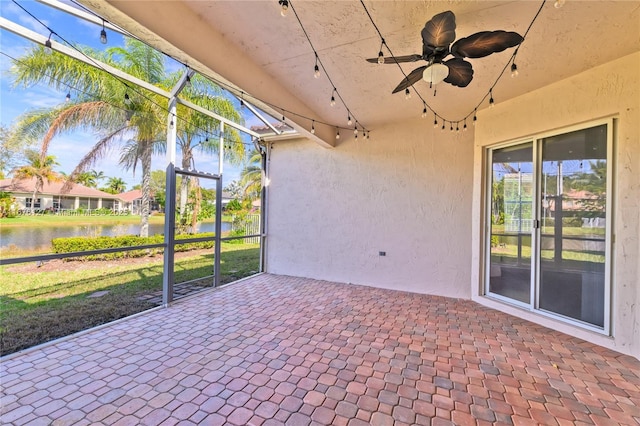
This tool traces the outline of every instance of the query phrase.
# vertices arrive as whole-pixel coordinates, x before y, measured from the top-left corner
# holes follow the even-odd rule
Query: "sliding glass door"
[[[590,327],[608,331],[609,295],[609,271],[610,205],[611,191],[609,155],[611,150],[612,122],[605,122],[593,126],[533,139],[529,142],[489,150],[489,194],[487,218],[487,255],[486,293],[491,296]]]
[[[494,150],[491,163],[491,194],[489,291],[494,294],[528,304],[531,300],[531,234],[533,219],[533,143],[525,143],[514,146]]]
[[[541,139],[542,199],[543,209],[541,234],[539,308],[600,327],[604,327],[605,285],[607,198],[607,125],[595,127]]]

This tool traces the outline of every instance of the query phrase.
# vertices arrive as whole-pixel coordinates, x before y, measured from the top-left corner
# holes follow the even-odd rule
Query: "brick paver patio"
[[[168,308],[145,313],[2,361],[2,424],[43,424],[66,425],[100,424],[305,425],[312,424],[353,425],[538,424],[640,424],[640,361],[466,301],[297,278],[262,275],[216,290],[208,291]]]

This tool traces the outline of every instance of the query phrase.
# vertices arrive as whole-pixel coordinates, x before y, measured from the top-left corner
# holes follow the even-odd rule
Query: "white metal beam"
[[[139,86],[151,92],[169,99],[172,97],[171,93],[166,91],[140,79],[130,75],[116,68],[95,59],[91,58],[76,50],[50,39],[52,50],[62,53],[84,63],[105,71],[119,79]],[[44,45],[48,38],[8,20],[4,17],[0,17],[0,28],[4,29],[39,44]],[[261,137],[258,133],[204,108],[182,99],[178,99],[178,102],[199,112],[226,124],[227,125],[252,136]],[[186,80],[186,73],[182,79]]]
[[[95,15],[82,10],[65,3],[63,3],[57,0],[36,0],[39,2],[46,5],[82,19],[99,25],[103,25],[107,28],[118,33],[131,37],[132,35],[118,27],[115,26]]]
[[[228,119],[211,112],[204,108],[186,100],[177,97],[177,102],[183,105],[214,118],[223,123],[243,132],[256,137],[261,137],[261,135],[256,132],[234,122]]]

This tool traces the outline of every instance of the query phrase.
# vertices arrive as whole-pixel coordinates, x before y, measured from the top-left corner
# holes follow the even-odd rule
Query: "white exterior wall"
[[[447,129],[444,133],[433,128],[433,119],[419,119],[374,130],[369,140],[349,138],[330,150],[306,140],[275,143],[271,153],[268,216],[268,238],[266,270],[271,273],[308,277],[423,293],[469,298],[471,213],[473,148],[472,131],[452,133]],[[386,257],[379,256],[380,251],[386,252]]]
[[[475,131],[473,217],[473,253],[471,291],[473,299],[488,306],[513,314],[601,345],[640,358],[640,242],[640,56],[639,52],[506,102],[496,104],[494,108],[480,111]],[[613,231],[615,238],[612,268],[612,336],[605,336],[479,296],[481,284],[483,194],[482,179],[484,150],[487,146],[605,117],[615,117],[614,140],[614,176]],[[526,78],[526,70],[521,70],[519,78]]]

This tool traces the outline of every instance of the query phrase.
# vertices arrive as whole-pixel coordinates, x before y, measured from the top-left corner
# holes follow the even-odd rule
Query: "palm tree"
[[[181,152],[181,168],[186,169],[195,169],[195,156],[196,152],[208,154],[217,153],[219,146],[218,140],[207,136],[219,132],[219,121],[179,104],[177,110],[177,114],[179,118],[177,128],[177,144]],[[190,79],[190,83],[180,92],[180,97],[218,114],[237,123],[244,124],[244,119],[229,99],[225,98],[222,89],[210,80],[196,74]],[[178,208],[182,216],[188,211],[191,215],[192,230],[196,225],[202,199],[198,179],[184,176],[180,183]],[[226,144],[225,157],[232,163],[239,164],[245,156],[244,146],[239,131],[226,125],[223,136]],[[180,77],[181,73],[173,73],[167,80],[168,87],[173,87]],[[190,192],[193,196],[191,208],[186,208]],[[183,216],[182,221],[187,220]]]
[[[124,192],[126,189],[126,183],[122,178],[116,177],[110,177],[107,182],[107,187],[108,191],[106,192],[109,192],[113,194],[118,194]]]
[[[75,182],[76,182],[87,187],[94,188],[98,187],[97,186],[97,182],[93,176],[90,172],[82,172],[75,178]]]
[[[36,182],[32,196],[30,210],[30,214],[34,215],[34,208],[38,193],[43,187],[45,179],[48,182],[52,182],[60,180],[60,176],[55,172],[53,170],[53,166],[58,165],[54,156],[48,155],[43,158],[40,156],[39,152],[31,150],[27,152],[28,164],[18,167],[13,170],[14,179],[35,179]]]
[[[243,194],[245,198],[252,201],[260,197],[262,186],[262,181],[263,173],[261,165],[262,159],[262,155],[258,150],[254,149],[251,153],[251,155],[248,161],[248,165],[241,172],[240,184],[243,189]]]
[[[101,171],[92,170],[89,172],[97,187],[100,181],[107,178],[105,174]]]
[[[151,158],[154,153],[161,153],[165,150],[167,100],[140,88],[128,93],[126,85],[100,70],[58,53],[46,54],[42,47],[36,47],[17,61],[13,68],[17,84],[28,86],[44,82],[55,88],[66,91],[71,87],[77,88],[80,94],[74,99],[56,108],[36,111],[26,114],[19,123],[17,137],[43,137],[42,154],[44,156],[53,137],[59,134],[80,129],[95,129],[101,131],[102,136],[71,174],[69,183],[97,162],[114,143],[125,141],[120,160],[125,169],[132,169],[134,173],[139,162],[142,169],[141,236],[148,236],[148,223],[151,194],[150,186]],[[117,47],[109,49],[104,53],[83,49],[88,55],[122,70],[131,75],[166,89],[172,88],[178,80],[178,73],[166,76],[162,53],[138,41],[127,39],[124,48]],[[218,131],[219,122],[179,104],[178,109],[178,143],[182,151],[182,167],[189,168],[193,167],[194,151],[217,152],[217,145],[204,136],[205,143],[196,143],[202,134],[212,134]],[[232,103],[224,97],[221,89],[210,81],[199,76],[194,76],[192,84],[184,89],[181,96],[197,104],[237,122],[242,122],[242,118],[234,108]],[[238,131],[227,126],[224,136],[232,149],[227,150],[227,159],[239,162],[245,152]],[[189,179],[184,179],[181,185],[182,200],[186,203]],[[92,97],[87,96],[82,93],[91,93]]]
[[[70,87],[78,88],[78,95],[72,100],[54,108],[36,110],[23,115],[16,126],[16,137],[30,138],[43,137],[41,157],[46,157],[50,141],[57,135],[82,129],[93,129],[101,132],[101,137],[75,168],[65,186],[69,188],[72,181],[103,157],[111,146],[127,139],[136,144],[134,160],[127,165],[134,168],[139,160],[142,166],[142,199],[140,235],[148,236],[151,159],[154,147],[162,144],[166,134],[165,125],[166,110],[161,107],[167,100],[138,88],[135,92],[144,96],[129,95],[124,84],[103,71],[59,53],[47,54],[43,47],[38,46],[16,61],[12,69],[15,76],[15,84],[28,87],[40,83],[46,83],[55,88],[66,91]],[[103,53],[83,49],[89,55],[146,81],[157,84],[165,78],[164,64],[162,54],[139,41],[128,39],[124,48],[112,48]],[[125,103],[125,94],[131,102]]]

